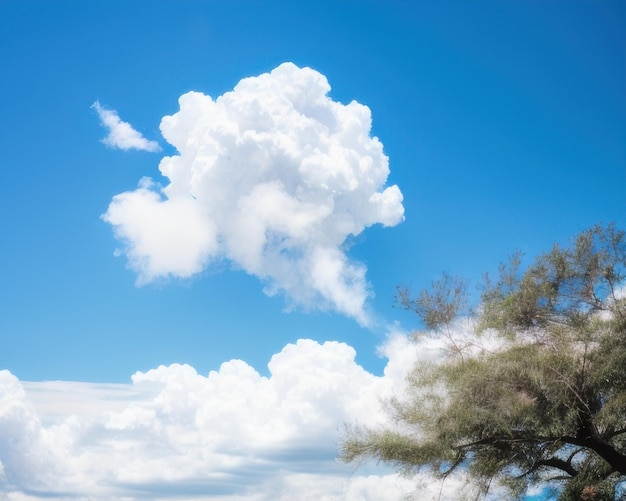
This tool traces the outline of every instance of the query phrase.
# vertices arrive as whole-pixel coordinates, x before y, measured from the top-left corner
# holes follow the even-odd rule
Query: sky
[[[389,499],[416,494],[455,499],[463,479],[451,479],[443,486],[426,478],[405,479],[379,465],[343,465],[336,462],[338,437],[344,423],[383,425],[388,418],[380,401],[402,392],[404,375],[419,358],[436,359],[442,346],[410,343],[410,332],[421,327],[414,315],[397,307],[394,297],[399,284],[419,292],[444,272],[461,275],[475,285],[517,248],[531,258],[599,222],[626,228],[626,5],[620,1],[347,1],[68,1],[0,0],[0,142],[5,160],[0,193],[0,309],[0,494],[10,500],[39,499]]]

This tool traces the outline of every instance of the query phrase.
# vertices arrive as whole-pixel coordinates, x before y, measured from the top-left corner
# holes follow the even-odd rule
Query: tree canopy
[[[349,462],[373,458],[390,464],[407,475],[426,468],[443,480],[453,472],[466,472],[476,497],[486,496],[495,483],[508,491],[511,499],[522,499],[530,485],[556,488],[560,500],[615,501],[618,486],[626,477],[626,236],[612,225],[596,226],[578,234],[566,248],[556,245],[524,268],[521,253],[516,253],[501,267],[495,280],[486,276],[481,291],[481,300],[471,317],[472,334],[459,337],[454,333],[458,315],[467,315],[466,282],[447,275],[414,297],[402,286],[397,297],[401,306],[418,314],[431,335],[445,335],[450,349],[442,362],[418,364],[408,377],[407,396],[390,401],[390,408],[398,426],[378,430],[350,427],[343,438],[340,459]],[[499,343],[485,342],[489,335]]]

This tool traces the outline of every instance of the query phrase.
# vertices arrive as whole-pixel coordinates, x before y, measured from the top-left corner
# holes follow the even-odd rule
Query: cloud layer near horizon
[[[213,261],[224,259],[264,281],[266,294],[284,293],[290,305],[335,310],[367,325],[366,303],[369,293],[365,265],[351,261],[345,251],[346,240],[374,224],[394,226],[403,220],[402,194],[396,185],[384,188],[389,174],[388,159],[378,138],[370,136],[372,115],[367,107],[355,101],[345,105],[328,98],[330,87],[325,76],[313,70],[285,63],[269,73],[241,80],[233,90],[215,99],[195,91],[180,96],[178,113],[163,118],[160,127],[164,138],[177,149],[179,154],[161,159],[159,171],[170,182],[163,188],[148,178],[141,179],[138,189],[115,196],[103,218],[112,225],[131,267],[137,272],[140,285],[164,276],[189,277],[202,271]]]
[[[99,101],[95,101],[91,106],[97,113],[101,122],[102,126],[108,130],[108,135],[101,141],[106,145],[116,149],[127,150],[133,149],[151,152],[158,152],[162,149],[157,142],[144,138],[142,134],[136,130],[128,123],[121,120],[118,114],[115,110],[110,110],[102,107]]]
[[[292,499],[359,500],[400,499],[414,491],[421,477],[408,480],[381,469],[355,471],[353,466],[336,463],[337,443],[343,424],[356,422],[373,427],[387,420],[380,399],[402,389],[404,376],[418,357],[435,358],[441,355],[442,342],[427,341],[418,349],[403,335],[394,335],[380,351],[389,360],[382,377],[373,375],[354,362],[355,350],[344,343],[303,340],[285,346],[268,364],[269,376],[264,377],[242,360],[230,360],[207,376],[200,375],[190,366],[176,364],[134,374],[131,384],[106,384],[63,382],[22,383],[8,371],[0,371],[0,495],[9,500],[42,499],[51,496],[60,499],[171,499],[176,500],[211,499],[282,500]],[[423,476],[419,499],[436,499],[441,485]],[[452,500],[460,488],[459,479],[449,479],[442,500]]]

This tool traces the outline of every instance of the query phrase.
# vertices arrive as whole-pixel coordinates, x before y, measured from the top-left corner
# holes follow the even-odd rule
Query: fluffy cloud
[[[136,149],[151,152],[157,152],[162,150],[157,142],[146,139],[128,123],[121,120],[116,111],[103,108],[97,100],[91,105],[96,111],[100,119],[102,126],[108,130],[108,135],[101,141],[105,144],[113,148],[125,150]]]
[[[175,364],[132,375],[132,384],[97,384],[62,382],[21,383],[9,371],[0,371],[0,495],[7,499],[38,499],[46,497],[89,499],[376,499],[383,487],[388,495],[399,497],[413,489],[413,483],[392,474],[352,475],[352,468],[336,462],[338,434],[344,423],[358,421],[374,427],[386,420],[379,398],[393,385],[403,384],[390,376],[380,377],[367,372],[354,361],[355,350],[344,343],[300,340],[273,356],[268,365],[270,375],[266,378],[240,359],[228,361],[207,376],[199,375],[191,366]]]
[[[0,498],[11,500],[54,498],[63,499],[147,499],[198,500],[202,499],[255,500],[320,499],[325,500],[438,499],[441,484],[423,475],[408,480],[378,467],[366,465],[358,470],[336,462],[338,436],[344,424],[357,422],[374,427],[387,421],[380,398],[402,389],[405,374],[423,351],[398,333],[382,349],[390,359],[383,376],[373,375],[354,362],[355,349],[343,343],[302,340],[284,347],[268,364],[269,376],[263,376],[242,360],[230,360],[204,377],[187,365],[172,364],[132,375],[132,384],[101,384],[66,382],[21,382],[7,371],[0,371]],[[463,479],[451,478],[445,482],[441,500],[455,500]]]
[[[189,365],[173,364],[134,374],[130,384],[103,384],[60,381],[21,382],[8,371],[0,371],[0,499],[11,501],[32,501],[45,499],[135,501],[140,499],[182,501],[205,500],[252,501],[277,500],[370,501],[387,500],[456,501],[468,486],[463,473],[458,471],[441,482],[424,473],[404,478],[375,463],[366,463],[357,468],[337,462],[338,442],[344,425],[392,426],[384,402],[390,397],[406,394],[406,377],[417,361],[439,361],[449,346],[449,339],[425,335],[414,341],[399,330],[391,333],[379,351],[389,360],[381,377],[368,372],[355,362],[355,350],[347,344],[329,341],[322,344],[306,338],[287,345],[268,362],[269,376],[264,376],[242,360],[229,360],[204,377]],[[455,342],[466,340],[472,325],[466,323],[455,328]],[[497,488],[487,497],[491,501],[504,498]],[[486,339],[489,346],[497,341]]]
[[[330,87],[325,77],[316,71],[286,63],[266,74],[241,80],[233,90],[215,99],[195,91],[180,96],[178,113],[163,118],[160,127],[163,136],[179,153],[162,159],[158,170],[170,182],[162,188],[146,177],[136,190],[115,195],[103,219],[112,225],[131,267],[137,272],[140,285],[165,276],[190,277],[214,261],[226,258],[237,267],[262,279],[267,294],[284,293],[290,304],[312,308],[333,309],[367,324],[366,304],[369,293],[365,265],[349,260],[345,248],[347,239],[374,224],[393,226],[403,220],[402,194],[397,186],[384,187],[389,174],[388,159],[379,140],[371,135],[371,110],[355,101],[345,105],[328,98]]]

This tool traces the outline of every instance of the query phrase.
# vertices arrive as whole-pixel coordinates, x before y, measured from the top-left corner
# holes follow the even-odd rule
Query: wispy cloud
[[[366,302],[370,294],[365,265],[350,260],[344,247],[346,239],[375,224],[394,226],[403,220],[402,194],[396,185],[385,187],[390,169],[380,141],[371,135],[371,110],[355,101],[345,105],[329,98],[330,87],[325,76],[316,71],[286,63],[266,74],[241,80],[233,90],[215,99],[198,92],[190,92],[179,97],[180,111],[161,120],[162,136],[179,151],[177,155],[161,159],[159,170],[170,182],[163,188],[143,178],[138,189],[115,196],[103,218],[114,227],[116,236],[126,244],[122,251],[138,274],[140,284],[165,276],[188,277],[201,271],[213,261],[224,258],[264,281],[266,294],[284,293],[290,304],[309,308],[332,309],[367,324]]]
[[[96,110],[102,124],[108,131],[108,135],[103,139],[103,143],[113,148],[124,150],[128,150],[132,149],[153,152],[161,151],[161,148],[157,142],[144,138],[141,133],[134,129],[129,123],[122,121],[116,111],[103,108],[97,100],[90,106]]]

